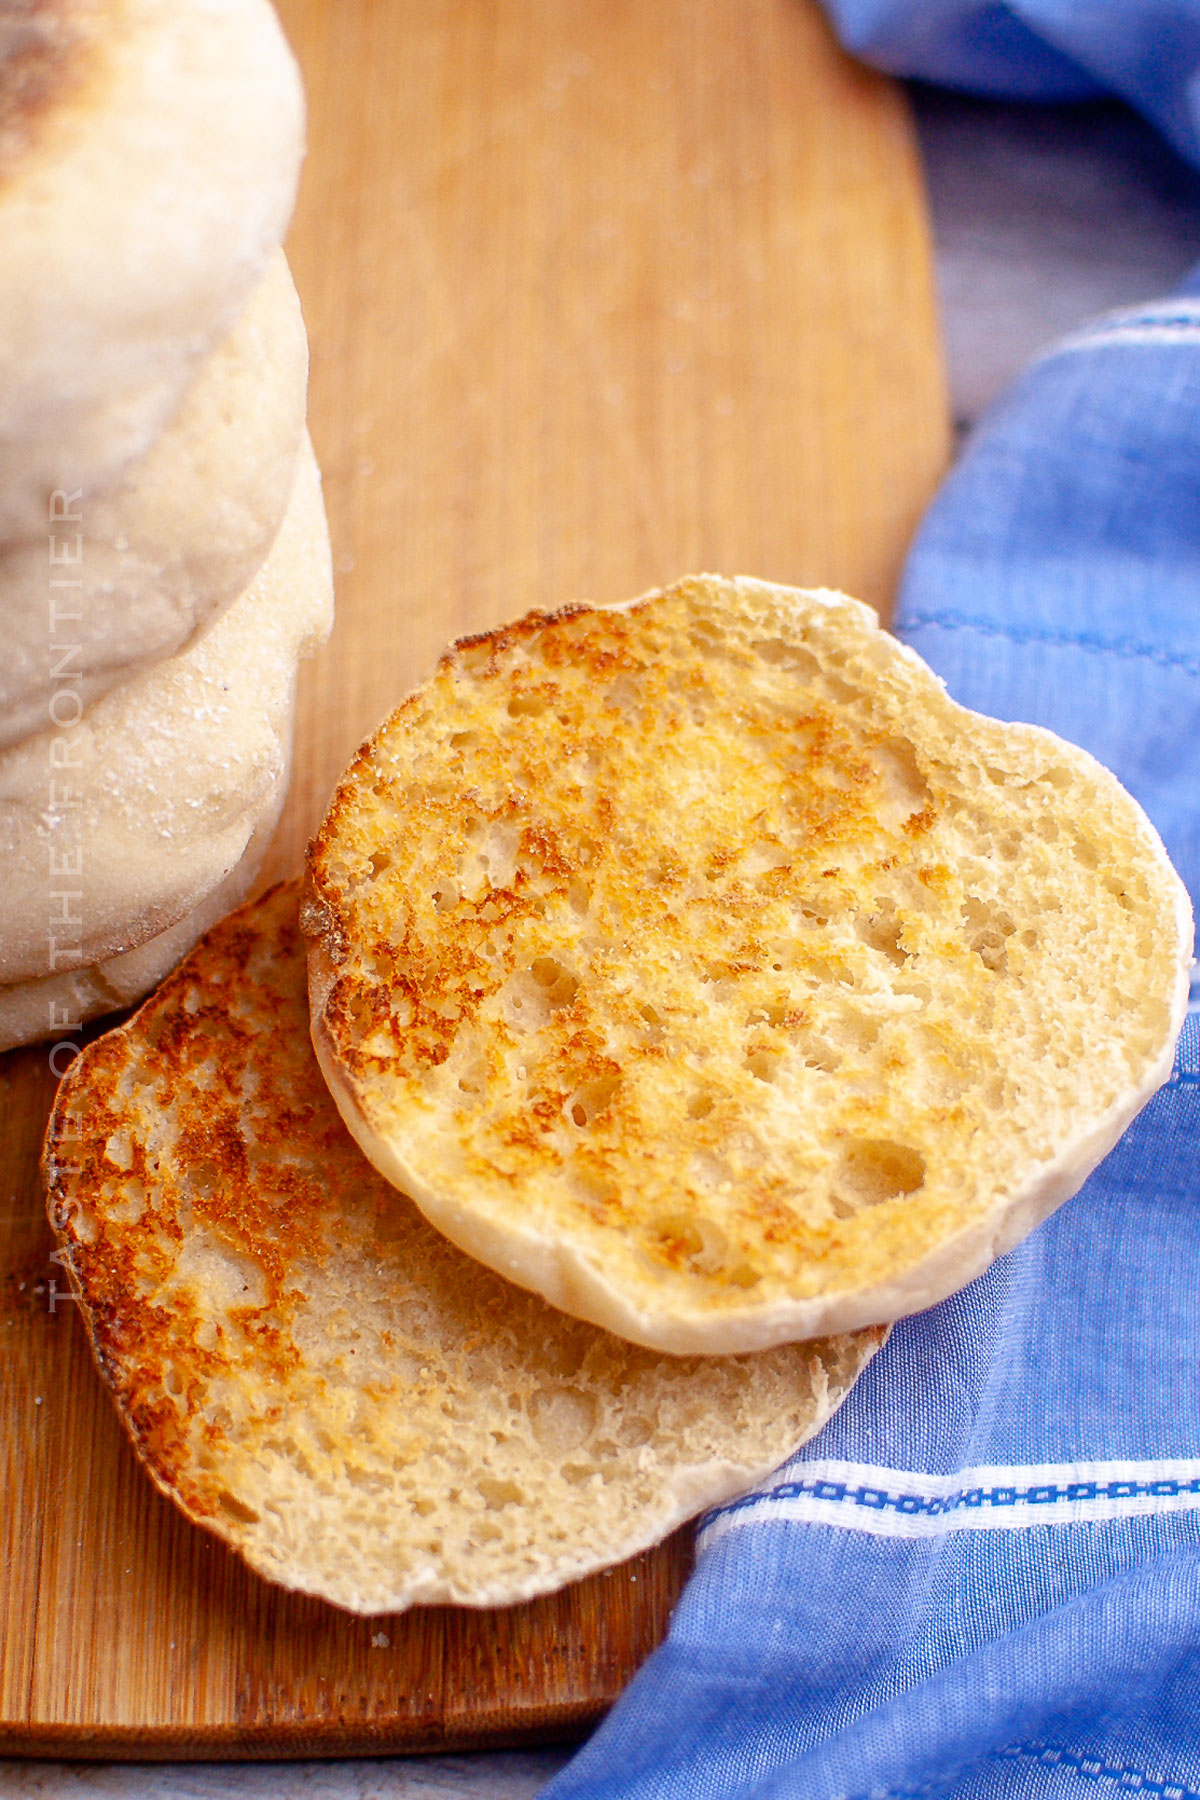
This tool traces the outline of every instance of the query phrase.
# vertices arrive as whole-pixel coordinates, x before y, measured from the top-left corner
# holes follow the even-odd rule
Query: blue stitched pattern
[[[1111,1783],[1117,1792],[1150,1796],[1152,1800],[1200,1800],[1200,1790],[1174,1779],[1154,1777],[1128,1763],[1116,1763],[1101,1756],[1091,1755],[1040,1739],[1033,1739],[1022,1743],[1010,1745],[990,1753],[996,1762],[1034,1762],[1047,1769],[1060,1769],[1090,1781]],[[928,1800],[945,1791],[948,1777],[944,1775],[923,1783],[890,1788],[886,1796],[878,1788],[869,1795],[856,1796],[856,1800]]]
[[[1163,329],[1189,332],[1200,330],[1200,314],[1194,306],[1189,309],[1159,309],[1149,308],[1128,312],[1120,312],[1098,320],[1094,326],[1067,339],[1066,344],[1088,346],[1118,333]]]
[[[1112,343],[1137,342],[1142,333],[1148,336],[1162,332],[1176,333],[1186,337],[1200,333],[1200,316],[1195,312],[1149,312],[1136,315],[1117,315],[1107,320],[1101,319],[1095,327],[1070,336],[1044,353],[1044,360],[1062,351],[1106,346]]]
[[[924,1495],[910,1491],[894,1491],[882,1486],[823,1478],[790,1480],[763,1491],[743,1496],[709,1515],[709,1522],[772,1502],[809,1498],[877,1513],[891,1512],[899,1516],[941,1517],[959,1512],[1003,1511],[1096,1501],[1125,1501],[1145,1499],[1172,1499],[1187,1495],[1200,1496],[1200,1475],[1190,1478],[1160,1477],[1144,1480],[1120,1479],[965,1487],[943,1495]]]
[[[949,630],[963,629],[1021,644],[1041,644],[1149,661],[1157,666],[1181,669],[1192,675],[1200,675],[1200,659],[1183,653],[1169,651],[1129,640],[1104,638],[1094,634],[1077,634],[1030,627],[1017,627],[987,620],[977,620],[952,612],[909,613],[903,620],[904,631],[925,627]]]
[[[1200,315],[1194,308],[1189,311],[1157,311],[1149,310],[1133,316],[1124,315],[1110,329],[1140,329],[1144,328],[1191,329],[1200,330]],[[1097,331],[1096,336],[1103,335]]]
[[[1166,343],[1189,343],[1200,335],[1200,308],[1193,302],[1172,307],[1152,305],[1121,310],[1100,317],[1089,325],[1046,347],[1034,360],[1033,366],[1044,365],[1061,355],[1117,347],[1151,348]]]
[[[1200,1790],[1171,1778],[1157,1779],[1127,1764],[1118,1764],[1043,1741],[1034,1740],[1023,1744],[1013,1745],[995,1753],[996,1760],[1033,1760],[1046,1767],[1062,1768],[1091,1780],[1113,1783],[1120,1792],[1153,1796],[1157,1800],[1200,1800]]]

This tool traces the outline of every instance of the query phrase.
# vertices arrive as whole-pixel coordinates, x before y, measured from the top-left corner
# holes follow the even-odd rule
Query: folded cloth
[[[1186,158],[1200,166],[1200,7],[1192,0],[958,0],[824,0],[844,44],[857,55],[892,74],[923,79],[984,94],[1028,99],[1071,99],[1111,92],[1144,113]]]
[[[962,1800],[1140,1793],[1161,1800],[1200,1800],[1200,1017],[1186,1022],[1173,1077],[1077,1197],[957,1297],[900,1324],[833,1422],[760,1491],[708,1517],[672,1631],[590,1743],[545,1792],[545,1800],[824,1800],[938,1794]],[[1155,819],[1195,898],[1200,886],[1200,300],[1186,295],[1104,319],[1040,359],[981,427],[926,518],[909,560],[896,626],[970,707],[1045,724],[1086,745],[1127,783]]]

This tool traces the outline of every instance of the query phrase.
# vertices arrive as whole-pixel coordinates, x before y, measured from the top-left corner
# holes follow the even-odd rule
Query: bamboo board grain
[[[301,681],[294,786],[266,874],[294,870],[335,777],[359,741],[456,635],[577,596],[614,601],[698,567],[842,587],[885,606],[907,538],[947,456],[947,426],[919,172],[902,97],[839,55],[816,8],[792,0],[286,0],[281,11],[309,83],[311,150],[289,248],[312,340],[311,426],[326,480],[340,609],[332,643]],[[689,1537],[541,1602],[486,1614],[440,1607],[366,1622],[268,1587],[154,1493],[122,1439],[51,1258],[34,1166],[53,1081],[44,1048],[0,1058],[0,1752],[123,1757],[305,1755],[518,1742],[578,1733],[598,1716],[661,1636],[689,1563]]]

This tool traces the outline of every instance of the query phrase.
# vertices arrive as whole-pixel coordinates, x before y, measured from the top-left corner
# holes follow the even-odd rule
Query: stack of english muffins
[[[296,665],[327,636],[333,607],[329,550],[318,474],[305,430],[307,347],[302,316],[282,249],[303,151],[303,98],[297,67],[267,0],[27,0],[0,17],[0,600],[7,646],[0,668],[0,848],[7,876],[0,934],[0,1049],[74,1031],[88,1018],[141,997],[251,885],[281,806],[288,778]]]

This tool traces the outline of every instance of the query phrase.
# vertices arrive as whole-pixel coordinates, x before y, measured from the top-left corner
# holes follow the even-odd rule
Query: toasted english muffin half
[[[612,610],[576,606],[463,641],[358,752],[310,849],[310,984],[314,1046],[345,1119],[370,1158],[459,1246],[562,1308],[645,1345],[677,1353],[730,1353],[895,1318],[936,1301],[971,1278],[1077,1188],[1168,1072],[1185,1005],[1193,926],[1187,897],[1143,811],[1093,758],[1039,728],[998,723],[958,707],[920,659],[881,630],[870,610],[845,597],[700,576]]]
[[[299,73],[270,0],[20,0],[0,10],[0,450],[0,540],[58,536],[53,491],[92,496],[146,449],[170,416],[200,359],[231,327],[268,257],[281,241],[291,213],[303,147],[303,97]]]
[[[882,1330],[735,1358],[681,1359],[656,1355],[551,1309],[456,1250],[366,1162],[338,1117],[308,1043],[305,946],[297,925],[298,883],[274,891],[215,928],[138,1014],[81,1053],[60,1088],[44,1149],[50,1215],[102,1373],[149,1474],[186,1513],[234,1546],[260,1575],[358,1612],[397,1611],[419,1602],[495,1605],[530,1597],[644,1549],[690,1515],[764,1475],[824,1422],[885,1336]]]

